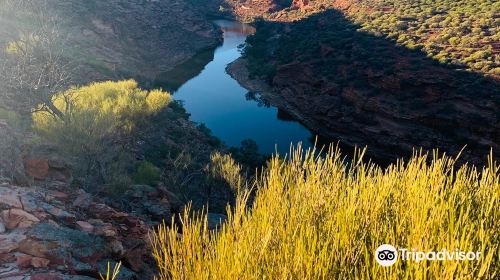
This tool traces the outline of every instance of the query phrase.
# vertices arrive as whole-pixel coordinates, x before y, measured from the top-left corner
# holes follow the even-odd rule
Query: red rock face
[[[284,8],[288,8],[282,5],[282,1],[270,0],[252,0],[236,1],[232,0],[227,2],[232,8],[235,14],[239,17],[245,19],[251,19],[259,17],[263,17],[269,14],[277,11]]]
[[[437,149],[450,155],[456,155],[467,145],[460,158],[464,162],[483,165],[491,147],[497,159],[500,150],[499,91],[499,80],[460,70],[454,66],[441,64],[427,56],[422,52],[401,47],[386,38],[363,32],[341,13],[333,9],[297,21],[283,23],[267,22],[258,27],[271,34],[264,40],[253,42],[253,46],[264,51],[259,56],[260,61],[265,61],[262,66],[273,69],[272,74],[265,73],[265,79],[269,81],[271,103],[288,112],[318,134],[335,142],[339,140],[348,147],[368,147],[367,155],[386,163],[400,157],[410,157],[414,148],[428,150]],[[246,57],[247,62],[255,69],[258,65],[252,65],[252,57]]]
[[[465,144],[470,144],[462,155],[462,159],[483,165],[490,146],[496,151],[500,148],[498,139],[498,122],[494,113],[495,103],[481,102],[456,94],[455,79],[447,73],[437,69],[431,70],[436,76],[428,77],[425,72],[411,73],[403,71],[389,75],[373,75],[373,68],[357,69],[353,66],[338,67],[337,75],[352,82],[340,86],[316,73],[315,67],[304,63],[291,63],[278,68],[272,83],[276,90],[289,107],[300,112],[301,118],[311,128],[334,139],[344,139],[348,144],[362,146],[367,145],[370,156],[384,160],[391,160],[399,156],[409,156],[414,147],[423,147],[427,149],[439,148],[455,156]],[[476,119],[483,119],[483,122],[476,122]]]
[[[147,240],[148,226],[140,219],[123,212],[118,211],[102,203],[98,203],[88,194],[83,191],[65,193],[61,190],[46,190],[35,187],[27,188],[21,188],[3,184],[0,188],[0,207],[7,209],[0,211],[0,224],[6,228],[0,234],[0,263],[10,266],[9,273],[14,272],[20,277],[30,275],[32,279],[65,279],[68,274],[98,274],[98,268],[114,258],[127,261],[124,270],[127,274],[132,275],[143,272],[150,257]],[[83,212],[80,207],[84,204],[93,211]],[[67,271],[60,271],[61,264],[67,267]],[[5,276],[0,268],[0,278]]]
[[[8,209],[1,212],[0,216],[7,229],[23,228],[27,228],[41,221],[37,217],[21,209],[14,208],[12,209]]]
[[[292,8],[303,10],[307,8],[309,4],[310,0],[293,0],[292,4]]]
[[[26,159],[24,164],[27,175],[32,178],[39,180],[42,180],[46,178],[49,172],[49,165],[48,160],[42,159]]]

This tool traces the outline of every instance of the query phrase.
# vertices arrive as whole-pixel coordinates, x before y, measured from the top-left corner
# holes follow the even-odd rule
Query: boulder
[[[31,266],[31,262],[33,258],[32,256],[23,254],[16,257],[16,264],[19,268],[24,269],[25,269]]]
[[[70,213],[67,211],[47,203],[43,203],[42,205],[41,203],[41,208],[42,208],[56,218],[62,220],[69,222],[71,222],[75,220],[76,219],[75,215]]]
[[[50,260],[44,258],[34,257],[33,256],[30,263],[32,267],[37,268],[47,268],[50,262]]]
[[[15,261],[16,260],[15,256],[11,253],[0,253],[0,263],[11,263]]]
[[[115,257],[120,258],[125,254],[125,249],[121,241],[115,239],[111,241],[106,243],[106,247],[109,254]]]
[[[94,230],[94,226],[91,224],[87,222],[83,221],[77,221],[76,223],[79,229],[85,232],[92,233]]]
[[[48,175],[49,173],[49,169],[50,169],[48,160],[42,159],[26,159],[24,162],[25,171],[28,176],[32,178],[37,180],[41,180],[45,179]]]
[[[64,227],[57,227],[49,223],[41,223],[36,225],[29,231],[28,236],[33,240],[43,241],[49,244],[55,245],[55,248],[47,248],[50,254],[47,258],[52,260],[54,257],[56,260],[61,259],[68,261],[73,257],[78,260],[90,262],[101,257],[104,253],[104,241],[99,237],[83,232]],[[37,256],[41,258],[45,256]]]
[[[27,254],[33,256],[44,258],[48,258],[51,257],[51,252],[58,248],[57,244],[53,242],[35,240],[31,239],[25,239],[19,243],[18,251],[22,253]]]
[[[0,216],[7,229],[11,230],[17,228],[27,228],[41,221],[38,218],[31,214],[21,209],[14,208],[2,211]]]
[[[19,247],[20,242],[22,242],[25,238],[26,240],[26,236],[20,233],[16,232],[11,232],[7,234],[0,234],[0,255],[12,252],[18,249]]]
[[[23,208],[23,206],[19,198],[19,193],[16,192],[8,188],[4,187],[0,187],[0,205],[4,205],[10,207],[19,208]]]

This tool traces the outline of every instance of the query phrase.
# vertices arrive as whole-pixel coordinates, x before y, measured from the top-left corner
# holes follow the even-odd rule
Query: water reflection
[[[237,23],[225,20],[218,20],[214,22],[221,28],[221,30],[226,34],[224,35],[239,34],[246,35],[246,36],[254,34],[257,30],[252,26],[250,25]]]
[[[307,129],[297,122],[291,120],[290,116],[284,114],[261,99],[258,93],[249,93],[227,74],[225,69],[227,65],[241,56],[238,46],[244,43],[247,36],[255,31],[252,26],[230,21],[220,20],[215,22],[224,30],[224,42],[222,46],[218,47],[215,51],[213,60],[205,66],[201,73],[182,85],[174,94],[175,99],[183,101],[185,108],[191,115],[192,120],[199,123],[203,123],[219,138],[229,146],[239,146],[244,139],[253,139],[258,145],[261,152],[272,153],[276,151],[276,144],[281,154],[287,153],[291,143],[303,142],[306,147],[311,145],[312,135]]]
[[[200,52],[193,57],[187,61],[176,67],[172,70],[167,72],[161,73],[155,80],[154,87],[160,87],[170,92],[174,92],[178,90],[181,86],[189,80],[198,75],[199,75],[204,68],[208,63],[214,59],[214,49],[207,49]]]

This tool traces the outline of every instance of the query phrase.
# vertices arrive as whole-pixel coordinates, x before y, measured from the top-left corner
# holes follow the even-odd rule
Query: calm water
[[[224,31],[224,44],[215,50],[214,59],[195,77],[180,86],[174,95],[175,99],[182,101],[186,109],[191,115],[191,119],[198,123],[204,123],[212,132],[216,136],[229,146],[239,146],[242,141],[249,138],[255,141],[263,153],[271,153],[275,151],[277,146],[279,152],[283,154],[288,152],[291,143],[302,142],[304,146],[311,146],[312,133],[298,122],[288,120],[278,115],[278,109],[274,107],[264,107],[254,100],[246,98],[248,91],[242,87],[226,73],[226,66],[241,56],[239,46],[244,43],[247,35],[251,33],[252,27],[243,24],[229,21],[218,21],[216,22]]]

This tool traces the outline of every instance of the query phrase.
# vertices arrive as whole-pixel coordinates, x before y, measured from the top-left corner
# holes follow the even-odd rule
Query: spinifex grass
[[[348,164],[342,159],[338,150],[331,149],[320,158],[310,151],[303,154],[299,148],[288,158],[275,157],[254,184],[256,194],[251,205],[247,207],[249,191],[239,193],[235,208],[228,210],[229,221],[217,232],[207,230],[207,219],[204,214],[192,215],[185,213],[180,235],[177,227],[160,226],[151,237],[155,256],[160,268],[159,279],[458,279],[493,279],[499,277],[500,207],[498,203],[500,190],[499,177],[500,166],[490,157],[487,167],[480,170],[466,164],[456,170],[454,159],[433,155],[431,164],[426,154],[417,154],[406,163],[400,162],[383,169],[373,164],[366,164],[357,159]],[[374,253],[377,247],[385,242],[397,247],[430,251],[448,250],[481,251],[480,261],[446,261],[398,262],[391,267],[380,267],[375,260]]]

